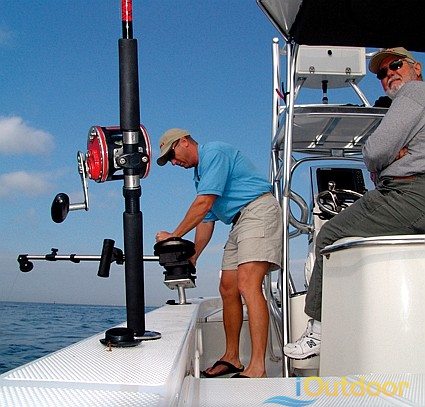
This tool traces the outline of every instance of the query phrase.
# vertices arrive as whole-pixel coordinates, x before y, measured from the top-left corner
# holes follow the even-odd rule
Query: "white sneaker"
[[[321,332],[313,332],[313,326],[314,320],[310,319],[308,322],[307,327],[305,331],[302,335],[296,342],[292,343],[287,343],[284,347],[284,353],[288,358],[300,360],[306,359],[320,354],[321,337]]]

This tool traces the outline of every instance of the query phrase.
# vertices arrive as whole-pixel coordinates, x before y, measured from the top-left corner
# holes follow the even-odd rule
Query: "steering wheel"
[[[321,211],[326,214],[333,216],[337,215],[339,213],[348,206],[344,201],[347,197],[347,196],[352,198],[355,200],[363,196],[361,193],[352,190],[344,189],[336,189],[336,184],[331,180],[328,184],[328,190],[321,191],[317,196],[317,203]]]

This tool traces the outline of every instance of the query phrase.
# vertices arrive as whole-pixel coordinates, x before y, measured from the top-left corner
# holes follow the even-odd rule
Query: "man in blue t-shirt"
[[[270,271],[281,267],[282,214],[279,204],[271,193],[271,184],[258,174],[251,162],[242,155],[240,151],[225,142],[210,142],[200,146],[191,136],[188,131],[174,128],[164,133],[160,140],[160,156],[156,161],[161,167],[169,161],[173,164],[187,169],[194,168],[194,179],[197,195],[183,219],[173,232],[159,231],[155,239],[159,241],[172,237],[181,237],[195,228],[195,254],[191,259],[194,265],[211,238],[214,228],[215,222],[219,220],[232,226],[224,251],[221,269],[220,292],[223,303],[223,318],[226,337],[226,351],[214,365],[203,372],[205,377],[216,377],[235,372],[234,377],[265,377],[265,358],[268,330],[268,309],[262,290],[262,283],[265,275]],[[247,306],[252,347],[250,364],[245,369],[239,358],[239,340],[243,317],[242,296]]]

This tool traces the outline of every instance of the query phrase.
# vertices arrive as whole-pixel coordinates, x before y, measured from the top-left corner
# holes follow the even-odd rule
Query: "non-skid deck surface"
[[[309,405],[318,407],[349,406],[372,406],[376,407],[385,406],[425,406],[425,375],[418,375],[400,374],[394,375],[370,374],[362,376],[357,376],[318,378],[291,378],[287,379],[279,378],[255,379],[204,379],[192,384],[192,388],[198,390],[191,393],[197,395],[185,405],[189,406],[212,407],[230,406],[234,407],[297,406],[305,406]]]
[[[138,346],[130,348],[114,348],[110,351],[98,341],[105,336],[102,334],[96,335],[38,360],[6,373],[0,377],[0,406],[134,406],[146,406],[165,405],[177,390],[173,387],[179,376],[183,379],[185,371],[178,366],[183,344],[186,338],[189,326],[195,318],[194,314],[197,310],[197,305],[185,305],[183,306],[167,306],[146,314],[146,329],[162,333],[162,339],[143,342]]]

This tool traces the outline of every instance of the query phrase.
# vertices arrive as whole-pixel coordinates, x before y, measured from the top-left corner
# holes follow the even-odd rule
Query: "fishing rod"
[[[151,338],[160,337],[160,333],[146,331],[145,326],[144,264],[143,259],[143,217],[140,208],[141,187],[140,182],[140,171],[143,161],[139,151],[140,121],[137,40],[133,38],[132,0],[121,0],[122,16],[122,38],[118,40],[119,54],[119,89],[120,111],[120,128],[122,132],[123,155],[118,159],[123,168],[124,179],[123,194],[125,202],[125,210],[123,214],[124,250],[126,258],[125,267],[126,302],[127,312],[127,327],[131,329],[138,338]],[[145,157],[146,162],[150,162],[149,157]]]
[[[51,249],[51,253],[44,255],[36,255],[22,254],[17,257],[21,271],[28,272],[34,268],[31,260],[60,261],[69,261],[77,264],[83,261],[99,261],[98,273],[99,277],[108,277],[111,263],[124,264],[125,272],[127,328],[113,328],[107,331],[101,342],[108,346],[134,346],[144,340],[159,339],[161,334],[154,331],[146,331],[145,323],[144,261],[157,261],[164,267],[165,283],[170,289],[178,289],[179,305],[186,304],[185,289],[195,287],[196,270],[189,259],[195,252],[194,243],[181,238],[171,238],[154,244],[154,256],[144,256],[143,251],[143,217],[140,204],[141,194],[140,178],[146,178],[150,170],[151,156],[151,147],[148,132],[140,121],[137,40],[133,38],[132,0],[121,0],[122,38],[118,39],[119,63],[119,88],[120,126],[92,126],[88,133],[86,155],[80,151],[77,154],[78,171],[80,175],[83,189],[84,201],[79,203],[71,203],[68,195],[64,193],[56,194],[51,207],[51,216],[53,221],[57,223],[63,222],[71,210],[89,210],[88,178],[99,183],[116,180],[123,180],[124,211],[123,216],[124,251],[115,247],[115,242],[111,239],[104,239],[101,255],[58,255],[58,249]]]
[[[87,153],[77,152],[78,169],[83,183],[84,203],[71,204],[67,194],[61,193],[56,195],[51,208],[51,215],[54,222],[62,223],[70,211],[83,209],[88,210],[89,206],[87,182],[88,178],[100,183],[107,181],[124,179],[123,194],[125,205],[123,216],[123,226],[125,263],[122,251],[115,249],[113,243],[104,245],[99,261],[99,274],[104,277],[109,276],[109,268],[112,261],[125,265],[126,304],[127,316],[127,330],[124,347],[141,340],[161,338],[158,332],[147,331],[145,327],[144,266],[143,245],[143,218],[140,206],[141,189],[140,180],[149,174],[151,156],[150,140],[147,132],[140,122],[137,40],[133,36],[132,0],[121,0],[122,38],[118,39],[119,67],[119,89],[120,125],[107,127],[101,126],[93,126],[89,129],[87,144]],[[18,259],[21,268],[31,268],[30,256],[22,254]],[[93,261],[93,256],[85,257],[70,255],[67,260],[78,262],[82,260]],[[52,249],[52,253],[45,256],[45,260],[54,261],[62,258]],[[123,336],[121,328],[115,345],[119,346],[119,337]]]

